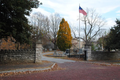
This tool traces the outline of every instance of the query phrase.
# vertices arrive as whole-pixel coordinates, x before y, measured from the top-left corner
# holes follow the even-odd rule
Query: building
[[[80,41],[77,39],[77,38],[73,38],[72,41],[72,45],[71,49],[79,49],[79,44],[81,49],[82,47],[83,49],[85,42],[83,41],[78,42]]]

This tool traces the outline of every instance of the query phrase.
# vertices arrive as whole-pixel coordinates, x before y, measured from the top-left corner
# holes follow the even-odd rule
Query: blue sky
[[[41,8],[50,13],[54,13],[55,11],[55,10],[49,7],[43,6],[39,6],[39,8]]]
[[[77,21],[79,14],[79,10],[78,12],[79,7],[79,3],[83,9],[86,10],[86,8],[95,9],[97,13],[99,13],[102,17],[103,18],[107,21],[107,23],[104,28],[107,30],[111,28],[111,27],[115,25],[115,22],[116,18],[120,19],[120,0],[39,0],[44,4],[38,7],[40,8],[34,9],[33,9],[32,13],[36,12],[40,12],[46,16],[50,16],[53,13],[59,13],[62,18],[66,18],[64,19],[69,22],[71,24],[75,26],[78,26],[78,21]]]

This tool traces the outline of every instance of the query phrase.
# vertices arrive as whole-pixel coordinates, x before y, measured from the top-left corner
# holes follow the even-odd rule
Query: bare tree
[[[104,26],[106,22],[105,21],[100,15],[95,12],[95,10],[91,9],[87,9],[87,15],[85,16],[83,16],[82,20],[84,23],[84,28],[83,29],[84,33],[84,37],[81,37],[82,41],[83,39],[86,44],[87,45],[91,44],[91,41],[94,40],[95,37],[100,34],[100,32],[104,29],[102,27]]]
[[[33,37],[37,38],[36,39],[35,41],[39,39],[41,39],[42,35],[42,22],[44,18],[44,17],[45,16],[40,13],[36,13],[32,15],[31,18],[31,24],[33,27],[33,31],[32,29],[33,33]]]
[[[50,16],[50,33],[53,38],[52,42],[54,43],[54,47],[55,51],[54,54],[56,54],[57,45],[56,40],[57,36],[57,32],[58,32],[61,19],[60,15],[57,13],[53,14]]]
[[[49,41],[53,42],[55,51],[57,49],[56,40],[57,34],[59,27],[59,26],[61,19],[60,15],[58,13],[50,14],[52,15],[48,18],[47,16],[45,16],[39,12],[40,13],[35,13],[35,14],[31,16],[31,23],[33,27],[34,25],[34,28],[37,28],[33,30],[40,30],[35,32],[39,32],[43,34],[41,35],[45,38],[42,39],[47,39]],[[39,33],[38,35],[40,35]],[[55,52],[56,54],[56,51]]]
[[[40,31],[37,32],[41,33],[41,36],[45,35],[43,36],[47,35],[48,31],[49,33],[50,27],[50,21],[48,17],[46,16],[45,16],[39,12],[36,13],[35,12],[32,16],[31,14],[31,21],[30,21],[32,26],[35,28],[38,28],[36,29]],[[40,35],[40,34],[39,33],[39,35]]]
[[[78,32],[79,34],[78,28],[77,28],[74,26],[70,27],[71,29],[71,31],[73,38],[78,38]]]

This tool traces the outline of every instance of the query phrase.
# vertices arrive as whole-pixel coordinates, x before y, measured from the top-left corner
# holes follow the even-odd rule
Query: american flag
[[[82,13],[83,15],[87,15],[87,14],[79,5],[79,13]]]

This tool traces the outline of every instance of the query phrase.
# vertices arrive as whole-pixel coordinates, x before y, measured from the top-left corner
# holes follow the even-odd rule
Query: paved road
[[[61,63],[70,62],[76,62],[72,60],[61,59],[53,58],[42,56],[42,60],[45,60],[57,63]],[[54,52],[48,52],[43,54],[44,55],[49,54]]]
[[[53,61],[53,58],[48,58],[44,57],[41,59],[46,60],[46,59],[54,62],[57,62],[58,65],[63,68],[67,68],[63,70],[60,70],[52,71],[48,72],[34,73],[22,75],[10,76],[4,77],[0,77],[0,80],[120,80],[120,66],[108,66],[95,64],[87,62],[77,62],[69,60],[54,59]]]
[[[24,75],[11,76],[5,77],[0,77],[0,80],[120,80],[120,66],[105,66],[93,64],[84,62],[69,62],[65,63],[58,63],[59,66],[63,68],[67,68],[65,70],[61,70],[48,72],[37,73],[33,73]]]

